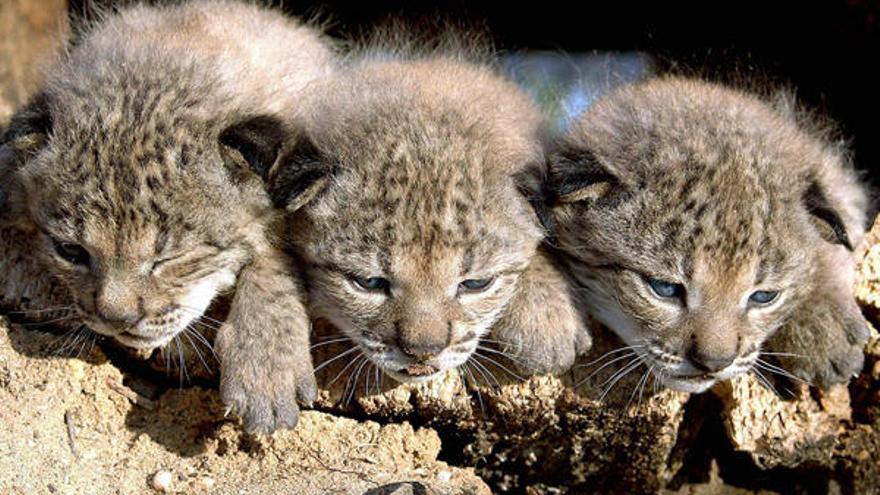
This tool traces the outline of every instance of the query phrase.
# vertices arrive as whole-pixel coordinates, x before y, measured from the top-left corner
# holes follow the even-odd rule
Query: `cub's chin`
[[[172,341],[175,336],[179,334],[182,328],[171,328],[160,331],[152,330],[148,332],[142,332],[137,327],[129,328],[122,330],[107,325],[102,322],[89,319],[85,319],[86,326],[97,334],[114,339],[118,343],[126,347],[141,351],[148,351],[165,346]]]
[[[713,387],[717,383],[730,380],[740,375],[747,373],[749,368],[741,364],[736,364],[727,368],[711,373],[677,374],[663,374],[661,378],[661,383],[668,388],[678,391],[690,393],[701,393],[706,391]]]
[[[179,333],[175,332],[159,337],[147,336],[143,336],[132,333],[126,331],[114,336],[116,341],[124,345],[135,349],[148,351],[154,349],[165,346]]]
[[[685,377],[676,377],[662,376],[661,383],[668,388],[674,390],[693,394],[705,392],[721,380],[717,378],[703,376]]]

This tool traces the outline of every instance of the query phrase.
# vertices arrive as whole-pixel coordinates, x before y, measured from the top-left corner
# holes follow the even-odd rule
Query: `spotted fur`
[[[576,352],[590,346],[578,315],[571,308],[565,283],[545,253],[536,250],[544,234],[534,213],[518,189],[517,175],[542,162],[541,116],[518,89],[489,68],[447,55],[402,55],[360,58],[324,88],[310,112],[306,135],[296,159],[269,175],[270,187],[278,204],[307,204],[290,217],[290,238],[307,268],[313,314],[331,321],[356,343],[362,352],[386,373],[400,381],[423,381],[466,362],[487,333],[513,351],[526,371],[559,371],[572,363]],[[474,290],[462,285],[465,280],[489,282],[485,287]],[[358,280],[386,280],[373,289],[359,286]]]
[[[762,352],[776,352],[783,367],[805,380],[823,386],[844,382],[861,369],[868,330],[851,295],[854,261],[852,249],[861,240],[865,226],[866,195],[849,162],[845,147],[797,111],[789,98],[770,102],[748,93],[695,80],[661,78],[617,91],[586,112],[562,141],[552,161],[551,184],[556,239],[592,313],[638,352],[666,385],[678,389],[698,393],[716,382],[753,369]],[[762,304],[755,301],[778,291],[776,298]],[[661,283],[679,284],[677,290]]]
[[[232,0],[201,0],[158,7],[136,5],[107,16],[72,48],[61,63],[47,74],[45,86],[29,107],[17,114],[6,133],[2,150],[2,221],[27,239],[8,242],[7,259],[27,258],[25,269],[40,269],[39,279],[51,278],[64,288],[69,305],[90,329],[131,347],[147,350],[165,345],[200,318],[216,296],[231,294],[234,302],[215,344],[221,359],[221,392],[226,403],[243,416],[249,429],[266,430],[295,425],[298,413],[296,399],[308,402],[314,397],[315,385],[308,350],[309,327],[298,282],[292,277],[284,257],[268,240],[273,211],[258,172],[278,153],[286,128],[274,115],[295,113],[305,86],[330,72],[332,50],[315,30],[271,10]],[[24,285],[14,271],[4,279],[6,298],[34,297],[32,285]]]

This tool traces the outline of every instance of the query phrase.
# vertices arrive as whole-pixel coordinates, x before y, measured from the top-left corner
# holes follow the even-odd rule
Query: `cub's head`
[[[290,217],[289,234],[308,272],[310,305],[317,316],[326,318],[353,340],[373,363],[398,381],[425,380],[465,362],[515,293],[519,274],[526,268],[542,236],[538,221],[515,183],[516,170],[541,159],[535,127],[511,120],[509,128],[496,130],[499,111],[475,95],[448,95],[453,82],[471,86],[475,70],[438,62],[436,68],[429,63],[385,64],[347,76],[328,89],[332,97],[323,99],[308,133],[286,165],[268,177],[274,201],[291,209],[306,205]],[[524,100],[514,99],[509,106],[521,104]],[[429,76],[435,79],[427,91]]]
[[[60,80],[15,117],[3,139],[3,217],[28,226],[36,238],[34,255],[44,258],[47,274],[65,285],[81,318],[89,328],[131,347],[149,349],[163,345],[199,318],[217,294],[233,287],[238,271],[249,258],[250,246],[260,232],[258,216],[271,209],[258,175],[248,170],[272,154],[271,131],[253,132],[267,126],[267,119],[245,119],[232,124],[213,121],[195,111],[206,102],[198,91],[188,93],[172,74],[126,73],[122,70],[102,77]]]
[[[699,393],[715,383],[751,369],[764,343],[823,282],[819,259],[830,253],[845,253],[845,260],[861,232],[859,210],[865,200],[837,150],[799,128],[794,118],[746,94],[699,82],[671,79],[654,81],[616,92],[587,112],[560,145],[551,162],[550,185],[556,242],[565,254],[574,279],[585,289],[585,299],[596,317],[617,333],[664,384],[675,389]],[[835,269],[852,270],[851,264]]]

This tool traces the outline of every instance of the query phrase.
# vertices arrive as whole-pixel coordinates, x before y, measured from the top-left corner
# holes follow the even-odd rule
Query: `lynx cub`
[[[316,390],[308,348],[309,325],[298,284],[288,273],[288,261],[268,242],[266,232],[274,211],[258,174],[252,172],[271,164],[280,150],[274,140],[279,131],[273,113],[296,111],[301,91],[312,81],[327,74],[332,60],[329,46],[315,30],[273,11],[230,0],[202,0],[160,7],[132,6],[107,17],[82,38],[49,74],[42,92],[13,119],[0,147],[0,216],[5,232],[18,232],[19,239],[4,239],[6,264],[21,258],[24,269],[42,271],[31,275],[56,282],[34,284],[15,273],[3,274],[5,299],[22,297],[55,303],[61,296],[33,292],[59,284],[83,324],[129,347],[149,349],[164,345],[201,317],[218,294],[233,293],[229,317],[218,333],[216,347],[221,359],[221,391],[224,401],[244,418],[249,430],[268,430],[295,425],[299,414],[296,400],[311,402]]]
[[[867,328],[851,293],[854,263],[853,248],[863,238],[867,198],[840,143],[830,141],[826,133],[796,113],[791,101],[766,102],[751,94],[695,80],[662,78],[617,91],[595,105],[580,118],[551,161],[550,184],[556,237],[573,278],[587,293],[584,297],[592,313],[621,337],[668,387],[689,392],[702,392],[717,382],[754,369],[774,370],[758,360],[766,350],[793,374],[822,387],[846,381],[861,369]]]
[[[307,271],[313,315],[329,320],[355,342],[365,357],[397,381],[424,381],[468,361],[488,333],[514,355],[527,372],[565,371],[578,353],[589,347],[589,339],[567,292],[566,281],[539,246],[543,233],[536,215],[518,188],[517,178],[529,167],[542,164],[541,118],[524,93],[486,67],[440,54],[436,55],[365,57],[321,89],[309,113],[307,131],[292,162],[270,172],[267,178],[274,202],[300,210],[290,216],[290,237]]]

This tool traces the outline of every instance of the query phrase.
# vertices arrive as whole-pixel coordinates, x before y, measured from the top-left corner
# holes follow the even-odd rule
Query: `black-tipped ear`
[[[814,179],[803,195],[803,201],[808,211],[812,216],[814,223],[819,231],[820,235],[829,242],[842,245],[853,252],[853,246],[847,233],[845,225],[842,219],[830,202],[818,182]]]
[[[20,110],[13,116],[9,125],[0,136],[0,222],[15,221],[19,214],[20,201],[15,200],[18,190],[16,186],[15,173],[21,167],[44,146],[52,129],[52,121],[47,98],[42,92],[32,99],[30,103]]]
[[[513,178],[518,191],[527,201],[530,205],[535,213],[539,223],[548,234],[553,232],[553,222],[548,203],[547,174],[545,167],[533,165],[514,175]]]
[[[48,103],[48,99],[45,94],[41,93],[36,96],[23,108],[14,115],[5,131],[0,138],[0,146],[6,147],[14,153],[19,160],[26,158],[39,150],[45,143],[52,128],[52,120]]]
[[[220,144],[239,153],[249,168],[264,180],[266,180],[271,169],[277,162],[282,149],[290,135],[284,124],[277,118],[269,116],[258,116],[249,118],[230,126],[221,133],[219,137]]]
[[[307,136],[301,135],[294,146],[284,152],[277,166],[271,170],[268,180],[270,197],[277,208],[284,208],[290,211],[295,211],[316,197],[329,183],[336,167],[322,155],[320,151]]]
[[[619,197],[623,190],[623,186],[618,178],[599,162],[589,150],[579,150],[575,151],[565,151],[557,153],[551,157],[548,181],[548,187],[550,203],[566,203],[586,201],[600,201]]]

